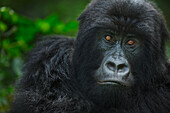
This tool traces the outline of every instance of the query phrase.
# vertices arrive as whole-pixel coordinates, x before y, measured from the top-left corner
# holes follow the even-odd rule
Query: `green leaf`
[[[7,29],[7,25],[5,23],[1,22],[0,23],[0,31],[5,32]]]

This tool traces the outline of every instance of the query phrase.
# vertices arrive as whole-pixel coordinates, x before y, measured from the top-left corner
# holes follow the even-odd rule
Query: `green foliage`
[[[14,92],[14,85],[13,85],[16,81],[21,75],[21,68],[23,65],[24,58],[22,57],[32,48],[36,38],[34,37],[38,36],[50,34],[64,34],[74,36],[77,34],[78,24],[76,21],[71,21],[67,23],[65,23],[59,20],[58,15],[54,14],[53,14],[49,16],[44,19],[30,20],[17,14],[11,9],[6,7],[2,7],[1,9],[0,7],[0,112],[7,112],[5,111],[10,109],[9,108]]]

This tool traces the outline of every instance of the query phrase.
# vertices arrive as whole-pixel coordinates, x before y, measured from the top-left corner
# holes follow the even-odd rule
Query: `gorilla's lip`
[[[129,86],[125,81],[111,80],[101,80],[97,82],[99,83],[97,84],[104,85],[114,85],[125,86]]]
[[[121,85],[120,82],[116,81],[99,81],[98,84],[105,85]]]

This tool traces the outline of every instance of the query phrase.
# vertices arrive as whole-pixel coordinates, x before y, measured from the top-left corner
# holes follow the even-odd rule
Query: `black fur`
[[[79,32],[76,40],[68,38],[57,36],[50,37],[46,40],[40,43],[29,55],[23,70],[23,75],[19,82],[17,90],[17,94],[12,108],[11,113],[170,113],[170,65],[165,54],[165,41],[169,37],[163,16],[156,6],[152,3],[145,0],[126,0],[93,0],[79,18],[80,24]],[[95,96],[95,93],[100,93],[100,89],[93,84],[93,79],[89,77],[100,65],[102,57],[99,51],[95,51],[96,44],[93,36],[96,28],[107,27],[114,27],[113,29],[118,32],[136,32],[139,34],[145,35],[146,41],[144,46],[144,50],[140,56],[140,60],[135,60],[135,58],[127,58],[131,63],[133,72],[138,74],[135,79],[135,84],[129,97],[126,97],[128,93],[121,94],[124,100],[119,99],[107,95],[106,99],[113,99],[117,100],[114,105],[109,105],[112,107],[102,107],[95,104],[90,98],[88,94]],[[102,97],[96,96],[95,100],[97,100],[101,103]],[[84,89],[90,91],[84,93]]]

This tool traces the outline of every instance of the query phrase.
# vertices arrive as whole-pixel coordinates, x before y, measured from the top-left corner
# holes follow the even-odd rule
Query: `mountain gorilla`
[[[76,40],[59,36],[53,36],[42,42],[31,52],[26,63],[23,71],[23,75],[19,82],[17,93],[11,112],[14,113],[170,113],[170,65],[165,54],[165,42],[168,37],[168,33],[163,16],[156,6],[151,2],[144,0],[93,0],[88,6],[86,10],[82,13],[78,20],[80,21],[79,32]]]

